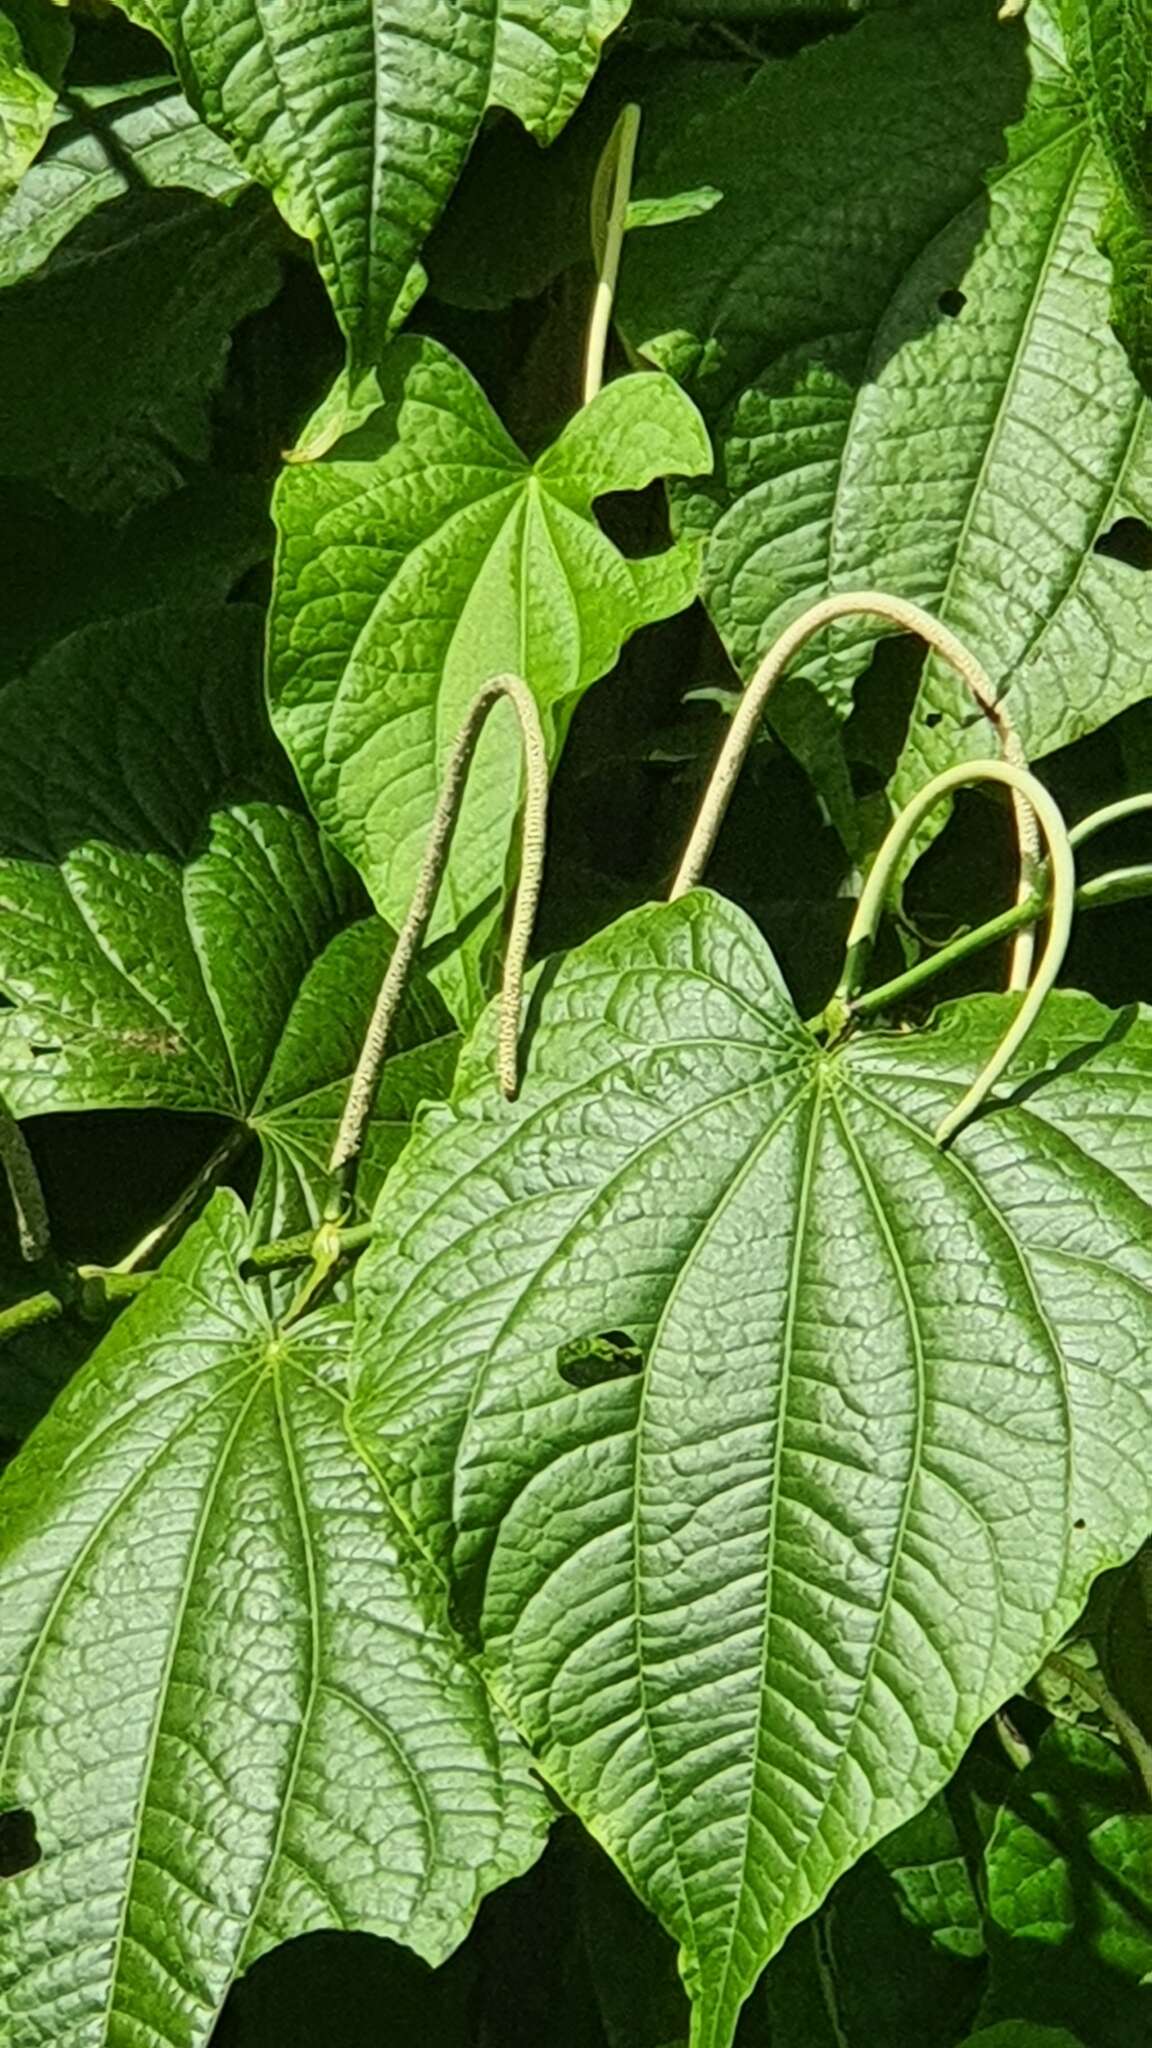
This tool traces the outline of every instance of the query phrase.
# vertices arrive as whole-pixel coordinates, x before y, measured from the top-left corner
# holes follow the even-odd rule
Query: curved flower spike
[[[698,884],[710,858],[739,774],[771,693],[796,654],[817,632],[836,619],[855,614],[873,614],[923,639],[955,671],[998,734],[1005,760],[1023,770],[1027,765],[1020,739],[984,668],[956,635],[916,603],[881,592],[867,590],[836,594],[814,604],[789,625],[773,643],[745,689],[706,790],[698,816],[670,893],[671,901]],[[1016,813],[1020,861],[1019,902],[1029,901],[1034,892],[1040,847],[1035,816],[1024,797],[1017,798]],[[1020,990],[1027,985],[1033,958],[1033,935],[1029,927],[1020,932],[1014,943],[1010,987]]]
[[[472,762],[483,727],[498,702],[508,700],[515,710],[521,727],[526,782],[520,876],[505,957],[498,1040],[498,1065],[501,1090],[510,1099],[517,1091],[518,1043],[524,971],[542,883],[546,833],[548,782],[547,752],[538,707],[529,687],[520,677],[507,673],[490,679],[475,696],[457,737],[446,768],[418,883],[388,966],[352,1082],[329,1164],[331,1175],[352,1177],[377,1089],[382,1062],[413,960],[420,948],[435,907]]]
[[[923,788],[896,820],[879,852],[864,889],[849,935],[844,973],[834,1001],[849,1011],[870,957],[889,888],[907,844],[936,803],[957,788],[986,781],[1003,783],[1028,804],[1047,841],[1051,888],[1048,935],[1038,970],[1008,1031],[975,1083],[934,1132],[937,1144],[944,1146],[980,1107],[1027,1038],[1059,974],[1070,937],[1076,894],[1075,863],[1067,826],[1052,796],[1029,772],[1007,761],[964,763],[939,775]]]

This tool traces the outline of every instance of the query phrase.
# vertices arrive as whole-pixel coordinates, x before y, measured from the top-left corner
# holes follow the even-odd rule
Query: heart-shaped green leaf
[[[1031,0],[1025,32],[976,0],[929,0],[908,9],[880,10],[849,33],[764,68],[698,117],[673,88],[648,109],[640,190],[669,191],[709,179],[726,193],[705,219],[634,241],[625,267],[621,314],[632,342],[683,379],[716,429],[720,485],[682,505],[686,525],[712,531],[704,568],[704,598],[743,673],[802,606],[837,591],[880,588],[919,601],[958,633],[985,664],[1031,755],[1073,742],[1145,695],[1152,648],[1152,580],[1095,546],[1120,522],[1152,516],[1152,435],[1147,404],[1108,323],[1109,265],[1095,243],[1105,195],[1102,166],[1050,7]],[[893,790],[901,804],[935,771],[988,751],[988,733],[951,669],[929,662]],[[799,674],[843,720],[881,627],[870,617],[840,625],[807,652]],[[805,707],[799,683],[778,705],[781,732],[836,795],[817,703]]]
[[[190,100],[230,145],[247,171],[270,188],[290,226],[312,244],[350,350],[353,380],[372,368],[410,288],[411,269],[459,175],[488,106],[511,108],[543,142],[552,139],[577,104],[596,67],[603,41],[627,13],[629,0],[426,0],[415,12],[407,0],[354,0],[336,9],[326,0],[295,0],[287,10],[276,0],[123,0],[125,12],[167,42]]]
[[[391,944],[391,933],[365,910],[355,879],[298,809],[249,795],[287,785],[261,717],[258,614],[248,607],[162,609],[85,630],[67,639],[0,703],[0,779],[5,825],[0,872],[0,986],[13,1008],[0,1010],[0,1092],[16,1115],[101,1108],[166,1108],[228,1117],[259,1135],[265,1158],[255,1207],[267,1236],[290,1234],[314,1221],[323,1201],[327,1155]],[[364,1195],[369,1199],[402,1145],[416,1103],[448,1086],[456,1053],[449,1020],[433,989],[418,979],[404,1005],[369,1134]]]
[[[348,1436],[343,1389],[346,1322],[330,1312],[283,1336],[263,1317],[258,1293],[240,1276],[249,1225],[236,1198],[223,1193],[66,1391],[0,1485],[0,1810],[24,1815],[30,1866],[0,1885],[0,2025],[13,2048],[150,2040],[191,2048],[207,2042],[231,1980],[268,1947],[315,1928],[354,1928],[392,1937],[435,1964],[462,1939],[484,1892],[527,1867],[540,1848],[547,1813],[516,1740],[498,1724],[442,1621],[442,1599],[405,1557],[392,1509]]]
[[[743,913],[702,891],[631,915],[550,969],[538,989],[517,1102],[496,1096],[486,1027],[463,1062],[452,1104],[430,1109],[393,1176],[359,1283],[357,1426],[418,1538],[457,1581],[460,1612],[475,1620],[492,1684],[553,1781],[680,1942],[696,2011],[692,2048],[729,2048],[740,2005],[783,1937],[864,1850],[918,1810],[948,1777],[981,1720],[1027,1679],[1079,1610],[1092,1577],[1136,1548],[1152,1519],[1152,1152],[1147,1139],[1152,1022],[1073,995],[1054,997],[1014,1071],[1017,1091],[940,1152],[931,1135],[1002,1038],[1015,998],[977,998],[953,1007],[931,1032],[863,1037],[824,1053],[797,1018],[765,942]],[[603,1346],[616,1362],[575,1376],[570,1362]]]
[[[435,342],[411,339],[390,350],[381,377],[384,405],[321,460],[287,468],[273,507],[281,536],[269,636],[269,676],[274,718],[317,819],[362,873],[382,914],[397,925],[406,913],[422,859],[447,756],[478,687],[508,669],[529,680],[556,750],[579,695],[610,669],[629,634],[688,605],[696,592],[696,550],[691,542],[639,561],[625,558],[595,523],[592,502],[608,491],[638,490],[660,475],[698,473],[710,465],[709,443],[693,406],[667,377],[633,376],[608,385],[534,464],[523,458],[464,366]],[[473,1016],[486,992],[481,961],[498,911],[520,787],[519,735],[510,706],[490,719],[475,759],[432,934],[446,941],[441,984],[458,1015]]]

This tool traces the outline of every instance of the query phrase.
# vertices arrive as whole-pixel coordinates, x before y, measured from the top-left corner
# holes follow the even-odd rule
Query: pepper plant
[[[0,0],[0,1166],[0,2039],[7,2048],[190,2048],[432,2041],[450,2048],[1137,2048],[1152,2021],[1152,881],[1152,414],[1152,18],[1145,0],[862,0],[4,0]]]

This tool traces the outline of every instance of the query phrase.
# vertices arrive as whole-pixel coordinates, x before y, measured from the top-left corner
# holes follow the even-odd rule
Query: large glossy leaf
[[[1040,0],[1028,8],[1029,37],[975,0],[932,0],[867,18],[849,33],[765,69],[698,121],[680,91],[649,109],[642,188],[677,191],[708,180],[725,190],[725,202],[703,219],[634,240],[624,280],[623,316],[631,341],[683,378],[716,426],[721,485],[682,508],[686,524],[711,528],[704,587],[711,611],[742,671],[802,606],[832,591],[871,586],[919,600],[960,633],[989,668],[1031,754],[1072,742],[1144,695],[1152,642],[1152,585],[1126,562],[1093,551],[1118,522],[1152,512],[1152,439],[1143,395],[1109,326],[1109,265],[1095,243],[1107,187],[1050,9]],[[951,672],[929,663],[893,794],[902,800],[932,771],[988,749],[988,734]],[[815,646],[801,672],[842,719],[879,627],[864,619]],[[811,760],[819,756],[820,721],[792,698],[786,738]]]
[[[1147,0],[1065,0],[1064,18],[1069,50],[1099,145],[1112,174],[1114,190],[1102,224],[1102,239],[1114,267],[1113,318],[1138,373],[1147,387],[1152,377],[1152,130],[1152,7]]]
[[[592,501],[610,490],[636,490],[666,472],[697,473],[711,458],[696,411],[668,378],[628,377],[606,387],[534,464],[517,450],[469,373],[442,346],[416,339],[399,342],[385,361],[382,408],[319,461],[287,467],[273,505],[280,537],[269,637],[269,676],[274,718],[317,818],[362,873],[383,915],[396,924],[406,912],[423,855],[446,758],[477,688],[492,675],[509,669],[527,678],[547,722],[554,752],[578,697],[613,665],[623,642],[639,626],[681,610],[696,593],[696,552],[690,543],[642,560],[625,559],[595,523]],[[509,706],[494,715],[477,752],[432,935],[457,940],[442,983],[458,1015],[474,1015],[483,993],[482,957],[499,904],[520,779],[518,730]]]
[[[65,13],[54,6],[37,4],[37,0],[4,0],[0,7],[0,210],[9,199],[44,141],[52,120],[59,83],[71,45],[71,28]]]
[[[511,108],[542,141],[551,140],[578,101],[597,64],[602,42],[627,12],[628,0],[432,0],[416,12],[402,0],[353,0],[338,9],[321,0],[157,0],[124,0],[125,12],[166,40],[190,98],[211,126],[226,138],[249,173],[271,188],[290,226],[311,241],[349,345],[354,378],[373,367],[408,290],[411,269],[464,163],[485,111],[491,104]]]
[[[153,2041],[189,2048],[206,2042],[231,1979],[265,1949],[312,1928],[353,1927],[393,1937],[437,1963],[462,1939],[483,1892],[527,1866],[541,1846],[544,1810],[513,1738],[501,1731],[441,1619],[442,1601],[406,1559],[391,1508],[348,1436],[343,1389],[345,1326],[338,1313],[280,1334],[239,1272],[249,1228],[236,1197],[221,1194],[157,1280],[112,1332],[7,1473],[0,1491],[0,1805],[32,1814],[41,1860],[0,1886],[0,2012],[9,2048]]]
[[[195,192],[137,189],[133,189],[79,223],[38,272],[0,293],[0,439],[5,477],[44,483],[78,510],[109,519],[125,519],[139,505],[173,493],[211,452],[210,408],[227,366],[233,331],[240,321],[266,304],[279,289],[286,236],[265,195],[252,190],[227,207]]]
[[[981,1719],[1030,1677],[1100,1569],[1134,1550],[1152,1517],[1152,1175],[1146,1113],[1152,1022],[1072,995],[1055,999],[1016,1069],[1017,1092],[940,1153],[931,1134],[1003,1034],[1014,999],[981,998],[953,1007],[931,1032],[860,1038],[825,1054],[797,1019],[766,944],[741,911],[699,891],[675,905],[635,912],[549,970],[537,999],[518,1102],[497,1098],[486,1026],[463,1065],[451,1105],[429,1110],[379,1209],[381,1235],[359,1276],[357,1423],[418,1537],[455,1577],[495,1687],[555,1783],[679,1940],[696,2009],[694,2048],[728,2048],[740,2005],[772,1951],[862,1851],[919,1809],[951,1772]]]
[[[3,789],[5,858],[0,859],[0,986],[13,1007],[0,1011],[0,1090],[16,1116],[100,1108],[157,1108],[218,1114],[259,1135],[266,1162],[255,1205],[267,1236],[305,1228],[321,1207],[326,1157],[392,940],[386,927],[368,918],[352,875],[298,810],[264,796],[286,780],[261,721],[258,613],[235,606],[160,610],[75,634],[0,700],[0,785]],[[374,1191],[401,1145],[417,1101],[444,1091],[456,1049],[445,1011],[428,984],[418,981],[400,1019],[370,1135],[364,1194]]]
[[[34,272],[73,229],[98,207],[139,186],[179,186],[220,200],[234,197],[248,182],[225,144],[199,121],[171,78],[150,77],[117,84],[69,87],[56,111],[43,152],[4,211],[0,245],[0,285],[8,285]]]

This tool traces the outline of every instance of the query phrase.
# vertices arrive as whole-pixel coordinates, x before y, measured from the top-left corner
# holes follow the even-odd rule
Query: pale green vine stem
[[[1152,865],[1140,864],[1128,868],[1109,871],[1080,885],[1077,892],[1077,907],[1092,909],[1152,896]]]
[[[970,956],[1015,934],[1024,922],[1037,922],[1045,913],[1047,902],[1045,875],[1045,891],[952,941],[888,982],[856,995],[851,1006],[851,1017],[859,1018],[891,1008]],[[1076,892],[1076,910],[1092,910],[1152,896],[1152,866],[1146,864],[1125,869],[1114,870],[1079,885]]]
[[[1037,972],[1009,1029],[977,1080],[939,1125],[934,1138],[944,1146],[980,1107],[1028,1037],[1059,974],[1070,936],[1076,896],[1075,862],[1067,828],[1053,796],[1027,771],[1005,760],[961,764],[937,776],[906,806],[882,845],[866,883],[849,935],[844,973],[833,1003],[849,1014],[875,942],[887,895],[905,848],[935,804],[959,788],[979,782],[999,782],[1027,801],[1047,841],[1051,897],[1047,939]]]
[[[1078,849],[1100,833],[1113,825],[1138,815],[1152,812],[1152,793],[1145,792],[1101,808],[1080,821],[1070,829],[1069,836],[1072,847]]]
[[[671,892],[672,900],[698,885],[711,857],[729,802],[770,695],[798,652],[815,634],[834,621],[850,615],[871,614],[923,639],[956,673],[998,735],[1005,760],[1022,771],[1027,767],[1020,739],[984,668],[955,634],[915,603],[874,590],[835,594],[817,602],[786,627],[767,652],[744,691],[714,769]],[[1018,900],[1023,904],[1033,898],[1040,853],[1036,817],[1022,795],[1015,803],[1020,865]],[[1018,932],[1013,949],[1010,988],[1024,989],[1031,973],[1034,939],[1029,927]]]
[[[624,107],[605,151],[605,164],[610,167],[611,187],[602,239],[600,212],[602,185],[598,177],[593,196],[593,234],[597,247],[597,279],[587,337],[583,381],[583,403],[588,404],[602,388],[609,335],[618,282],[641,120],[641,107],[630,103]]]
[[[8,1185],[14,1209],[21,1257],[28,1263],[35,1263],[46,1256],[50,1247],[50,1231],[48,1215],[38,1174],[26,1141],[18,1123],[6,1110],[0,1109],[0,1164]]]
[[[498,1035],[498,1067],[501,1090],[510,1099],[517,1089],[519,1031],[524,973],[542,882],[546,834],[548,782],[547,751],[538,708],[529,686],[519,677],[505,673],[488,681],[474,697],[447,764],[416,889],[390,960],[349,1091],[329,1166],[330,1174],[351,1180],[374,1103],[389,1039],[409,975],[435,907],[473,757],[487,719],[499,701],[509,701],[517,714],[522,738],[525,784],[520,875],[505,956]]]

